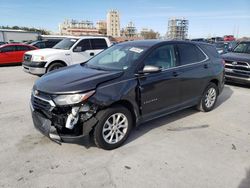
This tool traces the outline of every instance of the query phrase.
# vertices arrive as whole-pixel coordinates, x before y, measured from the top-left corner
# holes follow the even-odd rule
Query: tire
[[[99,120],[96,126],[95,126],[93,135],[94,137],[94,141],[97,146],[106,150],[111,150],[121,146],[128,137],[133,125],[132,117],[130,111],[126,108],[122,106],[118,105],[120,106],[115,106],[104,110],[97,113],[96,117]],[[121,122],[119,123],[121,124],[114,123],[117,121]]]
[[[51,63],[48,67],[46,71],[46,73],[50,72],[57,69],[61,68],[65,66],[63,63],[59,62],[53,62],[55,63]]]
[[[200,101],[198,105],[197,104],[197,109],[204,112],[208,112],[212,110],[213,110],[214,107],[216,103],[218,96],[218,87],[213,83],[209,83],[209,84],[206,88]]]

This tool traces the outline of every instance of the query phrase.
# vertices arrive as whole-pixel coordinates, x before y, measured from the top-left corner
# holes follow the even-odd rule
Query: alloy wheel
[[[104,141],[110,144],[115,144],[122,140],[126,134],[128,129],[128,120],[126,116],[122,113],[116,113],[114,114],[113,114],[108,118],[104,124],[102,131],[102,134]]]

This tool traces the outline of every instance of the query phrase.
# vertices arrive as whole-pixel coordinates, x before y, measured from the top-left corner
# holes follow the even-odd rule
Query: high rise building
[[[112,10],[107,13],[107,35],[109,36],[116,37],[120,37],[120,19],[119,12],[115,10]]]
[[[64,22],[59,25],[59,31],[61,35],[71,35],[75,36],[88,35],[98,35],[98,29],[95,28],[93,22],[86,20],[81,21],[73,20],[65,20]]]
[[[187,20],[183,18],[172,18],[170,19],[169,19],[168,23],[168,27],[167,38],[172,39],[178,39],[183,40],[187,38],[188,32],[188,22],[189,24],[188,20]]]

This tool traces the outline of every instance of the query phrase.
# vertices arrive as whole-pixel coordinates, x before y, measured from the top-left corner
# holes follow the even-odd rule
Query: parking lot
[[[66,143],[59,145],[42,136],[33,126],[29,108],[29,101],[31,89],[34,82],[38,77],[24,73],[21,66],[14,66],[10,67],[0,67],[0,123],[1,127],[0,136],[0,187],[187,187],[198,188],[205,187],[250,188],[250,88],[231,85],[226,85],[222,94],[219,98],[216,107],[212,112],[206,113],[199,112],[191,108],[147,123],[134,130],[126,143],[116,150],[108,151],[96,148],[93,143],[87,139],[75,144]]]

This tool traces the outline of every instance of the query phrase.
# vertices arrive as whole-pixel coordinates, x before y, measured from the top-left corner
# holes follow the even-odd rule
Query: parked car
[[[53,70],[66,66],[81,63],[88,60],[108,47],[111,46],[111,43],[107,37],[98,37],[87,36],[83,37],[67,37],[50,49],[43,49],[37,50],[33,52],[29,52],[25,53],[23,63],[23,69],[25,72],[37,75],[42,75]]]
[[[236,40],[234,36],[232,35],[226,35],[223,37],[224,41],[235,41]]]
[[[227,53],[228,47],[228,43],[224,42],[215,42],[214,44],[216,48],[216,49],[220,55],[221,54]]]
[[[36,47],[24,44],[19,44],[15,43],[13,44],[5,44],[0,46],[0,64],[2,65],[9,64],[13,64],[22,63],[24,53],[28,51],[29,51],[37,49]]]
[[[7,44],[7,42],[4,42],[0,41],[0,45]]]
[[[219,54],[223,54],[227,53],[231,51],[235,48],[238,43],[237,41],[222,41],[220,42],[215,42],[214,44],[216,48],[216,50],[217,50]]]
[[[208,42],[207,39],[203,38],[194,38],[196,39],[191,39],[191,41],[202,42]]]
[[[246,42],[241,42],[234,48],[232,52],[227,53],[222,56],[222,57],[225,61],[225,76],[227,81],[229,81],[244,84],[250,84],[250,41],[244,41]]]
[[[97,146],[105,149],[113,149],[119,147],[127,139],[132,127],[137,126],[142,123],[188,107],[196,106],[201,111],[208,112],[214,108],[218,95],[221,93],[224,85],[224,66],[223,61],[217,52],[214,46],[209,44],[180,41],[170,41],[147,40],[143,41],[134,41],[121,43],[114,45],[91,59],[87,62],[60,69],[47,74],[38,79],[34,85],[31,97],[31,106],[33,121],[36,128],[49,138],[57,142],[68,141],[72,141],[87,135],[92,131],[94,139]]]
[[[55,46],[55,45],[61,41],[63,40],[61,39],[55,39],[51,40],[46,40],[38,41],[40,40],[32,42],[31,41],[30,45],[34,46],[40,49],[47,48],[51,48]]]

